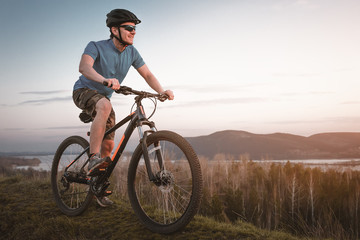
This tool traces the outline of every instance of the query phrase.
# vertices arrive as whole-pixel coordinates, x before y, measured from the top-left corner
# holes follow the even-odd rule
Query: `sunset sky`
[[[360,1],[356,0],[195,0],[171,1],[165,0],[143,1],[139,0],[125,1],[111,0],[101,1],[79,0],[64,1],[38,0],[2,0],[0,10],[0,79],[1,83],[0,106],[0,152],[20,151],[55,151],[58,144],[69,135],[84,135],[90,126],[80,122],[78,118],[80,111],[73,103],[71,97],[73,84],[79,77],[78,67],[81,55],[88,42],[101,40],[109,38],[109,31],[105,24],[106,14],[114,8],[125,8],[135,13],[142,22],[138,26],[134,44],[151,70],[166,89],[172,89],[176,100],[160,103],[154,119],[159,129],[171,129],[185,136],[205,135],[224,129],[242,130],[260,134],[282,132],[306,136],[322,132],[360,132]],[[112,100],[118,119],[129,114],[133,98],[114,94]],[[132,68],[123,84],[139,90],[150,90],[144,80]]]

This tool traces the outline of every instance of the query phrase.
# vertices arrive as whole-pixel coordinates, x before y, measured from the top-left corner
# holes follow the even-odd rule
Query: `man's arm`
[[[137,70],[139,73],[145,80],[152,89],[159,93],[161,93],[165,94],[169,96],[169,100],[173,100],[174,98],[173,92],[170,90],[168,90],[164,91],[164,90],[157,79],[151,72],[145,63],[143,66],[137,69]]]
[[[109,86],[112,84],[112,89],[117,90],[120,88],[120,85],[117,79],[114,78],[110,79],[106,79],[101,75],[93,68],[94,60],[90,55],[84,54],[83,53],[80,63],[79,68],[79,72],[88,79],[102,84],[105,79],[107,81]]]

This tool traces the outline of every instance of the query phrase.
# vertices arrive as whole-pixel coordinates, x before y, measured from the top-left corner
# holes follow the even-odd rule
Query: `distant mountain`
[[[212,159],[218,153],[228,154],[237,158],[241,155],[247,154],[251,159],[281,159],[285,160],[289,159],[321,159],[360,158],[360,133],[323,133],[317,134],[307,137],[283,133],[263,134],[255,134],[243,131],[226,130],[214,133],[207,136],[191,137],[187,138],[198,154]]]
[[[330,159],[353,158],[360,158],[360,133],[354,132],[320,133],[307,137],[284,133],[262,134],[256,134],[244,131],[227,130],[216,132],[207,136],[189,137],[186,138],[194,148],[198,155],[202,155],[211,159],[217,154],[222,153],[222,154],[231,155],[238,160],[240,155],[248,155],[250,159],[275,159],[284,160],[307,159]],[[49,152],[0,152],[0,156],[31,156],[52,155],[55,153]],[[132,151],[134,147],[129,147],[127,151]]]

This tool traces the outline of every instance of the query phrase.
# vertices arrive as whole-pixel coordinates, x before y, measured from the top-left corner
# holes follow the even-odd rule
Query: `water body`
[[[51,171],[51,168],[54,155],[45,155],[41,156],[17,156],[15,157],[19,158],[30,159],[37,158],[42,162],[37,166],[17,166],[16,169],[26,169],[31,168],[40,171],[42,170],[47,171]]]
[[[319,167],[323,169],[332,168],[342,171],[344,171],[348,169],[360,171],[360,159],[309,159],[305,160],[252,160],[260,164],[263,163],[269,164],[274,163],[285,164],[289,161],[290,163],[297,164],[304,164],[304,165],[312,168]],[[51,171],[51,168],[54,155],[45,155],[41,156],[17,156],[20,158],[30,159],[34,158],[38,158],[41,162],[38,166],[21,166],[15,168],[19,169],[27,169],[31,167],[36,170],[40,170]]]
[[[324,170],[331,168],[340,171],[352,170],[355,171],[360,171],[360,159],[307,159],[305,160],[254,160],[254,162],[257,162],[261,164],[262,162],[267,163],[273,163],[286,164],[288,161],[293,164],[302,164],[306,166],[306,167],[315,168],[320,168]]]

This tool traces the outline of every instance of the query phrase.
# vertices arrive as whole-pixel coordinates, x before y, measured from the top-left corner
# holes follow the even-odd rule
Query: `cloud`
[[[311,95],[315,95],[317,96],[322,95],[326,95],[333,94],[336,92],[326,91],[309,91],[305,92],[290,92],[280,93],[279,96],[290,97],[306,96]]]
[[[179,104],[168,106],[164,106],[159,108],[173,108],[180,107],[199,106],[206,106],[220,105],[225,104],[223,105],[234,104],[244,104],[253,103],[264,102],[268,101],[267,99],[263,98],[250,97],[248,98],[225,98],[221,99],[201,100],[189,102],[186,102]]]
[[[49,103],[59,102],[70,101],[72,100],[72,97],[70,96],[66,96],[68,97],[57,97],[44,99],[30,100],[19,103],[18,105],[28,105],[26,104],[35,105],[41,105]]]
[[[16,107],[22,105],[42,105],[50,103],[72,101],[72,96],[64,96],[62,97],[52,97],[41,99],[37,99],[27,100],[19,103],[9,104],[3,104],[5,103],[0,104],[0,107]],[[57,94],[66,92],[69,93],[69,91],[65,90],[57,90],[55,91],[33,91],[23,92],[19,92],[19,94],[28,95],[36,95],[43,96]]]
[[[0,129],[1,131],[6,132],[35,132],[53,130],[72,130],[81,129],[79,130],[89,129],[90,124],[82,124],[84,125],[70,126],[63,126],[55,127],[37,128],[8,128]],[[79,121],[80,123],[80,120]]]
[[[89,127],[89,125],[85,125],[86,124],[82,125],[74,126],[69,126],[53,127],[49,127],[45,129],[52,130],[66,130],[81,129],[86,129],[84,128],[88,129]]]
[[[347,102],[343,102],[340,104],[360,104],[360,101],[348,101]]]
[[[282,73],[278,72],[279,73],[273,73],[272,75],[275,77],[287,77],[285,78],[294,77],[307,77],[305,78],[317,76],[321,75],[321,73],[309,73],[311,72],[307,73],[304,72],[300,73],[301,72],[295,73],[284,73],[286,72]]]
[[[69,92],[68,90],[57,90],[53,91],[32,91],[24,92],[20,92],[20,94],[25,94],[40,95],[49,95],[56,94],[60,93]]]
[[[225,93],[234,92],[245,91],[249,88],[255,87],[256,88],[263,86],[266,86],[270,84],[269,82],[264,83],[263,81],[262,83],[244,84],[243,85],[239,84],[208,84],[204,86],[196,85],[174,85],[167,87],[170,89],[174,91],[175,92],[179,90],[184,90],[188,92],[205,93],[220,93],[218,92]]]
[[[296,120],[276,121],[270,121],[266,123],[271,124],[282,124],[280,125],[289,124],[317,124],[336,123],[340,123],[343,125],[349,124],[358,123],[360,122],[360,117],[358,116],[340,116],[338,117],[327,117],[318,119],[308,120]]]
[[[24,128],[6,128],[2,130],[6,131],[22,131],[26,129]]]
[[[305,9],[310,9],[319,8],[319,6],[318,5],[313,3],[313,1],[305,0],[292,0],[290,1],[283,1],[277,2],[274,4],[273,4],[272,8],[276,10],[287,10],[290,8],[294,8],[301,7]]]
[[[354,123],[358,124],[360,121],[360,116],[341,116],[337,117],[332,117],[326,118],[322,121],[325,121],[337,123],[341,123],[343,125]]]
[[[288,120],[284,121],[268,121],[265,123],[270,124],[285,125],[302,124],[307,124],[322,123],[325,121],[323,120]]]
[[[333,94],[336,92],[326,91],[313,91],[309,92],[309,94],[316,95],[322,95]]]

